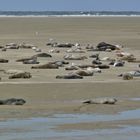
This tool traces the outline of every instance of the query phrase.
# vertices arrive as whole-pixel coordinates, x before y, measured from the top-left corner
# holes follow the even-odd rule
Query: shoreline
[[[131,18],[138,17],[139,19],[140,15],[19,15],[21,16],[13,15],[0,15],[0,18],[31,18],[29,17],[34,18],[97,18],[95,17],[99,18],[102,17],[100,18],[105,17],[107,18],[108,17],[116,18],[119,17],[125,17],[129,18],[133,17]]]

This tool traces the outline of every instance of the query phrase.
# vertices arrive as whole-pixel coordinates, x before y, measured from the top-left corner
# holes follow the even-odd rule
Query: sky
[[[92,10],[97,11],[134,11],[140,11],[140,0],[0,0],[0,10],[3,11],[88,11]]]

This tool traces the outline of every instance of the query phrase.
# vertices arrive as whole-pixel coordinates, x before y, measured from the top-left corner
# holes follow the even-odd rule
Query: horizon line
[[[140,12],[140,11],[136,11],[130,10],[131,11],[127,10],[0,10],[0,12]]]

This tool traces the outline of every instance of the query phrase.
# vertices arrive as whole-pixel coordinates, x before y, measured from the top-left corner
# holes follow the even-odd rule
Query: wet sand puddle
[[[135,101],[140,101],[140,98],[133,98],[130,100]]]
[[[107,115],[87,114],[57,114],[50,117],[42,118],[33,118],[25,120],[15,120],[1,121],[0,124],[0,138],[3,140],[34,140],[39,139],[44,140],[49,138],[50,139],[67,139],[71,137],[74,139],[83,139],[83,137],[88,137],[92,139],[94,136],[97,140],[100,139],[104,139],[105,136],[111,136],[108,138],[115,140],[123,139],[124,140],[139,140],[140,132],[140,126],[135,126],[125,125],[120,128],[114,129],[99,129],[91,131],[91,130],[63,130],[59,130],[53,129],[60,125],[65,124],[70,124],[86,122],[90,122],[111,121],[123,120],[136,119],[140,119],[140,109],[137,110],[125,111],[115,115]]]

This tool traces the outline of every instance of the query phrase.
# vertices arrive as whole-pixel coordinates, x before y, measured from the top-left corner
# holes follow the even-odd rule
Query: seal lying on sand
[[[78,70],[80,68],[77,66],[69,65],[71,66],[68,66],[64,69],[67,70]]]
[[[0,44],[0,49],[3,49],[5,47],[1,45]]]
[[[46,53],[40,53],[33,56],[34,57],[52,57],[50,54]]]
[[[88,70],[78,70],[74,72],[73,73],[73,74],[77,74],[81,76],[93,76],[94,72],[95,71],[91,68],[86,69]]]
[[[37,57],[35,56],[31,56],[33,57],[23,58],[16,60],[16,62],[22,62],[30,60],[37,59]]]
[[[58,61],[50,62],[49,63],[58,65],[59,67],[63,67],[65,65],[69,64],[69,62],[61,60],[56,60]]]
[[[70,67],[68,68],[72,67],[73,69],[73,66],[79,68],[83,69],[86,68],[90,67],[95,68],[97,68],[97,66],[93,64],[79,64],[73,63],[67,67]]]
[[[124,73],[126,74],[123,74],[122,78],[123,76],[123,80],[129,80],[133,79],[133,75],[129,73]]]
[[[95,68],[97,68],[97,66],[93,64],[82,64],[78,65],[78,67],[83,69],[86,68],[90,67]]]
[[[95,53],[97,54],[93,54],[88,57],[92,58],[96,58],[96,60],[99,60],[99,53]]]
[[[32,66],[31,69],[58,69],[59,67],[57,64],[49,63],[45,64],[36,66]]]
[[[104,64],[96,66],[101,69],[109,69],[110,67],[110,66]]]
[[[114,62],[113,66],[116,67],[123,67],[125,63],[126,62],[124,62],[120,60],[119,60],[115,62]]]
[[[35,56],[31,56],[33,57],[25,58],[24,58],[16,60],[16,62],[23,62],[23,64],[39,64],[38,60],[37,62],[37,57]]]
[[[106,51],[108,49],[114,50],[119,49],[114,45],[103,42],[100,43],[95,47],[99,49],[99,51]]]
[[[31,44],[30,44],[23,42],[23,43],[18,45],[19,48],[28,49],[32,49],[33,47],[37,47],[35,45]]]
[[[104,97],[106,98],[98,98],[90,100],[83,101],[84,104],[115,104],[117,101],[117,99],[113,98],[108,98]]]
[[[57,75],[56,78],[57,79],[83,79],[83,77],[79,75],[74,73],[70,73],[70,74],[61,75]]]
[[[101,65],[103,63],[99,60],[94,60],[93,59],[92,64]]]
[[[27,60],[23,61],[23,64],[38,64],[40,63],[36,60],[38,59],[29,59],[31,60]]]
[[[12,99],[0,100],[0,105],[22,105],[26,103],[27,102],[23,99],[22,99],[10,98]]]
[[[20,73],[16,73],[14,74],[9,76],[9,79],[22,78],[31,78],[32,77],[30,73],[28,72],[18,72]]]
[[[6,44],[6,49],[19,49],[19,46],[15,43],[8,43],[10,44]]]
[[[0,58],[0,63],[8,63],[9,61],[10,60]]]
[[[140,77],[140,71],[139,70],[136,70],[132,71],[118,75],[119,77],[123,77],[124,80],[130,80],[134,78],[132,77]]]

